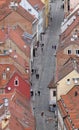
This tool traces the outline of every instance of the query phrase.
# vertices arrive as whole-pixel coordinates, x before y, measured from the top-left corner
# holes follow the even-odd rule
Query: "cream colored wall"
[[[79,50],[79,46],[75,44],[73,45],[71,45],[65,48],[64,50],[64,54],[68,54],[68,50],[71,50],[71,54],[76,55],[76,50]]]
[[[73,78],[79,78],[79,73],[75,70],[70,73],[65,77],[58,82],[57,89],[57,100],[59,100],[61,95],[63,95],[70,91],[74,86],[75,84],[73,80]],[[70,85],[67,84],[67,79],[70,79]]]

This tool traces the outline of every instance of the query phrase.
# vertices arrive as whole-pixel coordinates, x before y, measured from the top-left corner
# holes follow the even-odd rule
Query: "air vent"
[[[24,45],[24,49],[25,48],[28,46]]]
[[[11,87],[8,87],[9,92],[11,89]]]
[[[10,71],[10,68],[8,67],[5,69],[8,71]]]
[[[71,41],[74,41],[74,38],[71,38]]]

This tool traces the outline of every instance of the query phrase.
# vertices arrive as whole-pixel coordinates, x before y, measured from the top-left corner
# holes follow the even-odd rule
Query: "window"
[[[71,50],[68,50],[68,54],[71,54]]]
[[[53,104],[53,108],[56,108],[56,104]]]
[[[14,86],[19,86],[19,82],[18,77],[15,77],[14,84]]]
[[[56,96],[56,91],[53,91],[53,96]]]
[[[79,80],[79,78],[73,78],[74,83],[77,84]]]
[[[79,50],[76,50],[76,54],[79,54]]]
[[[69,86],[70,82],[70,79],[67,79],[67,83]]]

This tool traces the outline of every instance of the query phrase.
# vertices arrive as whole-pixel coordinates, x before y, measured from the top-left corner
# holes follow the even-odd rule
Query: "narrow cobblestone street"
[[[34,61],[33,68],[37,70],[39,75],[39,77],[38,79],[34,73],[32,76],[32,88],[34,92],[34,96],[32,98],[33,105],[35,117],[36,117],[36,130],[54,130],[56,129],[55,125],[55,121],[54,114],[53,112],[49,112],[48,108],[49,106],[49,89],[47,88],[49,83],[53,77],[53,76],[55,72],[55,57],[54,55],[56,50],[52,48],[52,45],[56,45],[57,47],[59,38],[61,22],[63,21],[64,15],[63,9],[61,7],[62,1],[60,0],[54,0],[53,4],[52,2],[51,5],[51,10],[50,14],[52,18],[52,21],[49,21],[49,26],[47,30],[46,31],[45,35],[43,35],[42,41],[39,46],[36,52],[36,57],[34,57]],[[42,43],[44,44],[43,51],[41,49],[41,45]],[[40,94],[36,92],[40,91]],[[42,112],[42,116],[41,114]]]

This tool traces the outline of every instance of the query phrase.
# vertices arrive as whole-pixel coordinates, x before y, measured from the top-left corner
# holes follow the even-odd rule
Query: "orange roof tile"
[[[77,12],[79,9],[78,9],[75,14],[76,18],[76,19],[73,20],[73,21],[67,28],[62,34],[61,32],[60,39],[61,41],[65,39],[66,37],[67,39],[68,34],[69,36],[71,32],[77,27],[79,19],[78,13]]]
[[[74,86],[66,95],[62,95],[60,101],[58,101],[62,103],[62,108],[61,106],[58,102],[58,106],[61,111],[61,114],[64,110],[67,114],[67,115],[64,121],[65,121],[66,127],[71,126],[72,128],[73,124],[75,129],[79,129],[79,102],[78,104],[79,100],[79,86]],[[62,101],[64,102],[61,102]]]
[[[79,61],[78,63],[76,59],[72,58],[71,58],[67,61],[69,62],[67,62],[62,66],[58,72],[58,81],[65,77],[67,75],[74,70],[75,70],[75,66],[76,67],[76,71],[79,72]],[[75,62],[73,61],[75,60]]]
[[[11,52],[9,56],[16,62],[25,68],[28,67],[29,67],[29,63],[24,60],[23,57],[18,54],[16,53],[18,52],[12,51],[12,54]]]
[[[18,129],[21,130],[35,130],[35,122],[34,117],[32,113],[31,106],[30,102],[24,97],[26,96],[24,96],[17,90],[16,89],[13,93],[5,94],[0,95],[0,100],[1,98],[3,102],[3,98],[7,98],[9,101],[8,108],[11,114],[11,116],[9,120],[9,124],[8,128],[12,130],[15,130],[13,129],[18,130]]]
[[[28,56],[30,56],[30,47],[24,42],[20,36],[20,34],[19,36],[17,32],[16,34],[16,30],[12,30],[12,28],[9,33],[9,37],[10,37],[12,41],[13,39],[14,44],[15,42],[17,46]]]
[[[75,32],[71,35],[70,35],[66,38],[65,39],[65,40],[60,42],[58,46],[56,54],[57,53],[58,53],[65,49],[67,47],[71,45],[78,45],[79,47],[79,32]],[[74,38],[73,35],[77,36],[77,38]]]
[[[32,23],[34,22],[36,18],[23,8],[20,6],[19,6],[16,11],[18,13],[26,19]]]

